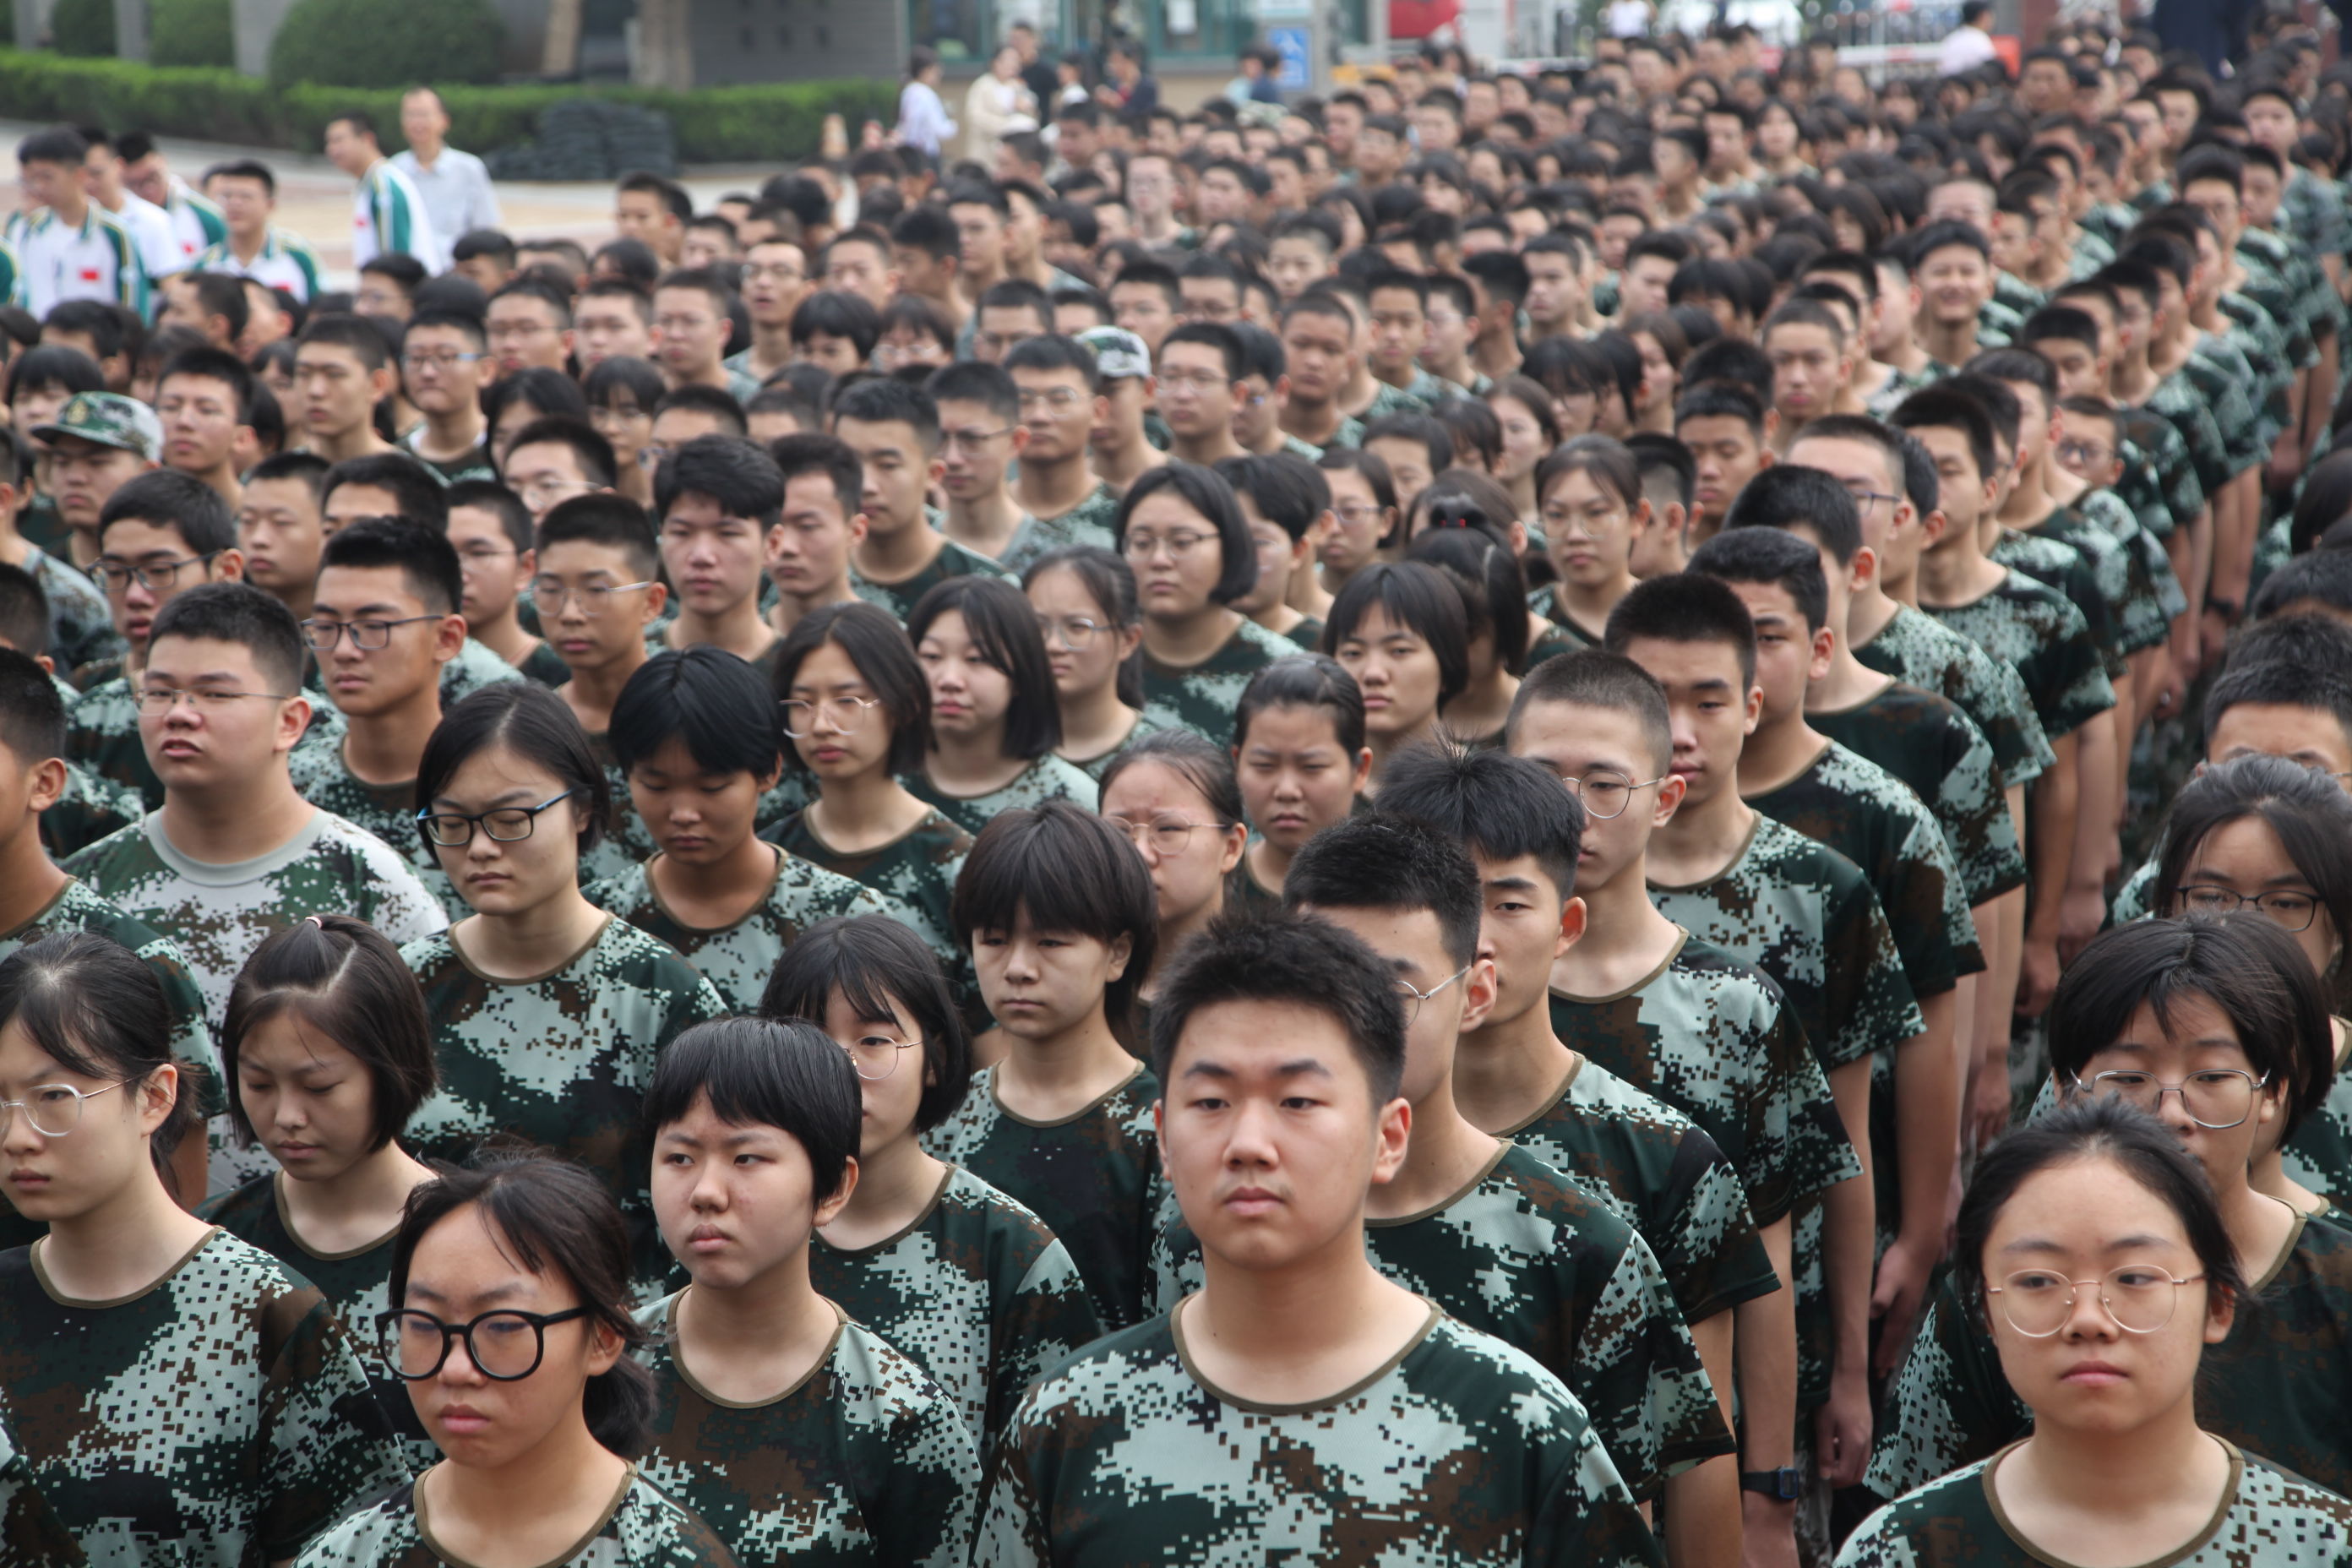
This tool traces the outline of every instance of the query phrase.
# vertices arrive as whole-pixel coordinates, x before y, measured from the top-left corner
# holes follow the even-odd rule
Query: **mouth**
[[[299,1163],[313,1158],[320,1152],[319,1146],[301,1142],[280,1142],[269,1144],[270,1152],[283,1163]]]
[[[23,1192],[35,1192],[45,1190],[52,1179],[47,1174],[27,1169],[16,1169],[8,1173],[6,1179],[7,1184],[13,1189]]]
[[[559,653],[578,656],[585,655],[593,651],[594,644],[589,639],[559,639],[556,644]]]
[[[732,1245],[732,1238],[716,1226],[707,1225],[697,1226],[688,1238],[688,1250],[698,1256],[712,1254]]]
[[[1256,1187],[1244,1187],[1236,1189],[1226,1196],[1223,1205],[1226,1211],[1243,1217],[1254,1217],[1268,1215],[1282,1205],[1282,1200],[1266,1189]]]
[[[2126,1380],[2128,1373],[2110,1363],[2094,1360],[2078,1363],[2062,1374],[2061,1382],[2080,1386],[2115,1386]]]
[[[450,1434],[464,1436],[477,1434],[487,1429],[491,1423],[488,1416],[471,1406],[460,1405],[445,1407],[438,1415],[438,1424]]]
[[[201,755],[201,748],[192,742],[183,739],[167,739],[158,746],[158,752],[163,756],[180,760],[193,759]]]
[[[820,746],[814,749],[813,755],[814,760],[819,763],[829,763],[840,761],[847,754],[843,748],[836,746]]]
[[[667,841],[665,847],[669,852],[678,854],[689,854],[706,848],[710,841],[706,837],[697,835],[674,835]]]
[[[468,874],[462,879],[467,887],[485,890],[504,886],[512,880],[508,874],[498,872],[478,872]]]

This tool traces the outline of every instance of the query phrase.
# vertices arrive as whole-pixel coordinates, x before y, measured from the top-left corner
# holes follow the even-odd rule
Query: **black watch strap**
[[[1743,1490],[1759,1493],[1783,1502],[1795,1502],[1803,1493],[1804,1472],[1795,1465],[1775,1469],[1740,1472],[1739,1486]]]

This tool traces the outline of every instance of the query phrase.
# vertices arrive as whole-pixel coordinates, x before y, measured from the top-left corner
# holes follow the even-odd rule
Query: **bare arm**
[[[1921,1309],[1934,1266],[1943,1252],[1946,1205],[1958,1159],[1962,1058],[1953,1044],[1948,1026],[1949,994],[1920,1000],[1929,1029],[1897,1047],[1895,1071],[1895,1116],[1903,1205],[1896,1237],[1881,1260],[1871,1310],[1882,1320],[1876,1368],[1882,1377],[1893,1373]]]
[[[2069,963],[2100,930],[2105,917],[2104,886],[2109,862],[2117,856],[2116,829],[2110,805],[2116,797],[2116,775],[2122,768],[2113,710],[2090,718],[2076,731],[2078,790],[2070,861],[2066,873],[2060,913],[2059,953],[2063,963]]]
[[[1827,1077],[1844,1130],[1863,1164],[1863,1175],[1838,1184],[1824,1194],[1823,1261],[1832,1332],[1833,1357],[1829,1401],[1815,1412],[1816,1457],[1820,1472],[1843,1486],[1859,1481],[1871,1441],[1872,1413],[1868,1376],[1870,1307],[1875,1237],[1874,1171],[1885,1151],[1873,1150],[1870,1135],[1871,1056],[1831,1070]],[[1943,1017],[1948,1031],[1951,1018],[1948,1005]]]
[[[1744,1422],[1740,1468],[1752,1471],[1781,1468],[1793,1463],[1797,1371],[1790,1219],[1785,1215],[1759,1232],[1783,1288],[1735,1307],[1738,1352],[1737,1375]],[[1743,1527],[1742,1559],[1748,1568],[1794,1568],[1796,1555],[1793,1531],[1794,1506],[1744,1490],[1740,1495]]]
[[[2076,734],[2070,733],[2052,740],[2056,762],[2030,785],[2031,831],[2027,843],[2032,886],[2042,892],[2029,911],[2021,941],[2017,1011],[2035,1016],[2046,1006],[2057,981],[2060,911],[2074,855],[2078,790]]]

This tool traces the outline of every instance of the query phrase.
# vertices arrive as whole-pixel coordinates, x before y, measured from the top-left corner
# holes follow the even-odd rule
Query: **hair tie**
[[[307,921],[323,931],[323,921],[320,916],[314,914],[304,918]]]

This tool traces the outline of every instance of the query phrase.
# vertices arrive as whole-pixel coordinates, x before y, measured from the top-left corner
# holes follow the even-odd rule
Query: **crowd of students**
[[[2065,26],[2005,71],[1874,83],[1811,47],[1764,68],[1748,31],[1609,41],[1580,69],[1496,77],[1433,55],[1322,100],[1199,110],[1067,100],[980,167],[886,144],[805,164],[701,213],[664,177],[621,181],[610,243],[446,235],[361,114],[330,129],[369,235],[354,293],[331,293],[251,162],[179,183],[142,139],[56,128],[21,143],[0,478],[0,1563],[410,1565],[1275,1562],[1617,1564],[2352,1563],[2352,1086],[2341,1082],[2352,874],[2352,462],[2336,435],[2352,81],[2293,27],[2267,27],[2225,83],[2130,35]],[[403,105],[457,201],[492,214],[424,89]]]

